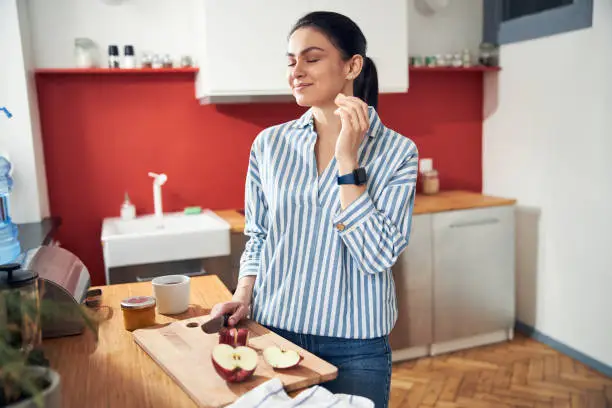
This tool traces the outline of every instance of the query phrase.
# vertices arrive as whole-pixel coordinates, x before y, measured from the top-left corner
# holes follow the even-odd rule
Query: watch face
[[[367,176],[365,168],[358,168],[355,172],[355,177],[357,185],[361,185],[365,183],[367,180]]]

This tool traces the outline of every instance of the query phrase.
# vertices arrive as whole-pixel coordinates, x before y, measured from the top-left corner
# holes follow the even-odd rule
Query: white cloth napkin
[[[227,408],[286,408],[298,406],[304,408],[374,408],[374,403],[369,399],[364,397],[344,394],[334,394],[322,387],[317,385],[311,387],[301,392],[297,397],[293,398],[289,397],[285,391],[281,381],[277,378],[273,378],[261,384],[243,395]]]

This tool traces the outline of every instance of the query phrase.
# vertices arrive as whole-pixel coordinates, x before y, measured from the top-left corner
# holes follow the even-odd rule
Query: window
[[[593,0],[484,0],[484,41],[502,45],[515,42],[523,41],[590,27],[592,26]]]
[[[502,5],[502,21],[506,21],[522,17],[527,15],[536,14],[540,12],[572,4],[574,0],[532,0],[526,1],[522,0],[503,0]]]

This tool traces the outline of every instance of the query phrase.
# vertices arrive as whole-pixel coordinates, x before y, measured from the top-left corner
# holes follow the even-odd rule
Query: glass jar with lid
[[[130,331],[151,326],[155,324],[156,312],[155,314],[156,300],[153,296],[134,296],[122,300],[121,304],[121,308],[123,312],[124,322],[124,326],[126,330]]]
[[[20,348],[25,351],[30,351],[40,346],[42,342],[42,334],[40,320],[39,281],[37,272],[22,269],[19,263],[0,265],[0,327],[7,338],[4,338],[10,347]]]
[[[97,46],[91,39],[87,38],[76,38],[74,44],[74,53],[75,63],[77,68],[95,68],[99,66],[99,51]]]

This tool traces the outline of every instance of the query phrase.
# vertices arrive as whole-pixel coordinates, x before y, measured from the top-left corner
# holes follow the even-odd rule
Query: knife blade
[[[218,333],[223,327],[228,327],[228,322],[231,315],[229,313],[217,317],[210,320],[201,325],[201,329],[208,334]]]

